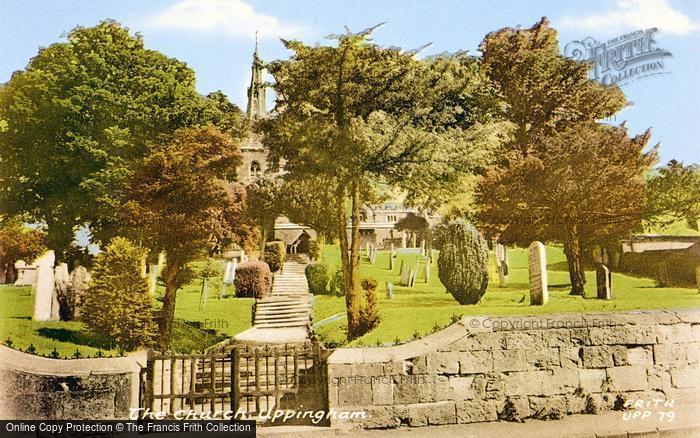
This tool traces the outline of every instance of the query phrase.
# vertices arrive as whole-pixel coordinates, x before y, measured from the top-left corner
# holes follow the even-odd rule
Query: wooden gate
[[[225,347],[202,354],[181,354],[149,352],[146,368],[142,371],[141,388],[141,408],[149,408],[155,412],[164,412],[170,417],[180,411],[200,413],[226,411],[244,413],[248,416],[260,416],[276,409],[307,410],[327,410],[327,388],[326,359],[329,353],[316,343],[305,344]]]

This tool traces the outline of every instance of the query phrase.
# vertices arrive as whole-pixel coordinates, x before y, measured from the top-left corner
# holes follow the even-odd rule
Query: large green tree
[[[691,228],[697,229],[700,216],[700,166],[696,164],[687,165],[675,160],[671,160],[664,166],[657,169],[647,182],[646,201],[646,218],[651,224],[666,225],[678,221],[685,220]]]
[[[240,186],[233,186],[229,181],[235,181],[236,169],[241,164],[241,153],[229,137],[212,127],[206,128],[184,128],[176,131],[172,139],[151,153],[131,179],[126,202],[120,209],[120,218],[124,225],[123,232],[132,236],[152,251],[166,253],[166,264],[164,272],[165,292],[159,324],[158,348],[167,349],[171,335],[177,292],[182,286],[192,280],[191,262],[233,242],[245,247],[252,228],[245,215],[245,190]]]
[[[208,100],[196,93],[194,72],[184,63],[144,47],[142,38],[113,21],[105,21],[92,28],[77,27],[68,34],[66,42],[56,43],[40,50],[24,70],[14,73],[10,81],[0,91],[0,200],[4,213],[11,215],[24,213],[30,220],[47,224],[48,244],[60,258],[72,243],[75,228],[88,225],[97,240],[106,240],[111,236],[113,211],[122,201],[129,177],[149,152],[152,144],[162,136],[170,136],[177,128],[208,122],[219,122],[234,129],[236,108],[227,108],[220,93]]]
[[[272,162],[283,159],[287,180],[303,181],[307,176],[323,180],[324,186],[316,186],[321,196],[332,196],[337,200],[333,217],[339,238],[345,286],[349,338],[362,335],[360,313],[367,304],[359,292],[359,227],[362,206],[375,196],[375,187],[380,183],[405,190],[407,201],[433,207],[447,198],[463,173],[475,171],[486,164],[490,152],[503,130],[499,124],[491,123],[492,111],[498,111],[487,82],[479,70],[478,61],[464,54],[417,60],[414,52],[376,46],[369,40],[371,30],[334,36],[337,44],[330,46],[307,46],[297,41],[285,41],[285,46],[294,52],[290,59],[272,62],[267,68],[274,77],[279,115],[263,123],[265,141],[271,151]],[[347,234],[348,212],[351,232]]]

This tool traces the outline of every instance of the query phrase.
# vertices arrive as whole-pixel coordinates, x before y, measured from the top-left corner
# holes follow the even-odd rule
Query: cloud
[[[615,0],[613,9],[597,14],[578,16],[566,15],[559,22],[560,28],[568,28],[576,30],[596,31],[602,33],[608,34],[616,32],[622,32],[657,27],[661,32],[682,36],[694,31],[698,28],[698,24],[689,17],[671,6],[667,0]]]
[[[224,35],[237,38],[253,39],[257,30],[261,39],[301,37],[309,33],[307,28],[293,24],[281,23],[276,17],[256,11],[252,6],[241,0],[182,0],[157,14],[147,23],[156,28],[172,29],[207,34]]]

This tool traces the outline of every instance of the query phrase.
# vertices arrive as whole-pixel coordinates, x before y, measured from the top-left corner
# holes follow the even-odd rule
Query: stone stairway
[[[256,301],[253,328],[264,329],[305,328],[311,324],[311,305],[312,295],[309,294],[307,282],[304,271],[308,261],[305,255],[294,254],[289,256],[281,271],[275,274],[273,286],[270,296]]]

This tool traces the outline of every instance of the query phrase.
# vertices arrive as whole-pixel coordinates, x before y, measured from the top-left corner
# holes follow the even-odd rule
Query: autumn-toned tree
[[[18,260],[23,260],[28,263],[32,263],[34,259],[47,249],[45,245],[46,236],[43,231],[27,227],[17,218],[11,218],[4,221],[0,226],[0,268],[5,272],[5,281],[9,283],[14,281],[15,277],[15,272],[14,263]]]
[[[403,218],[396,222],[395,226],[393,227],[399,231],[406,231],[410,233],[410,238],[414,241],[419,238],[424,239],[427,237],[426,235],[429,229],[429,224],[425,218],[414,213],[410,212]]]
[[[227,239],[245,245],[244,239],[250,232],[248,224],[242,214],[245,210],[245,192],[241,190],[232,190],[228,181],[234,181],[236,169],[241,163],[240,151],[228,136],[213,127],[198,129],[184,128],[175,132],[172,141],[151,153],[133,177],[128,192],[128,200],[121,209],[121,218],[127,226],[126,232],[135,236],[150,250],[166,253],[166,266],[164,271],[165,293],[159,324],[159,348],[166,349],[171,335],[177,290],[191,279],[189,263],[213,250],[216,246]]]
[[[564,57],[560,52],[556,29],[550,28],[548,19],[543,18],[530,29],[506,28],[488,34],[480,45],[485,72],[498,91],[506,107],[505,118],[514,124],[513,140],[505,145],[508,150],[518,150],[523,156],[542,149],[541,139],[558,132],[573,123],[603,119],[616,113],[626,104],[625,95],[615,86],[606,86],[589,78],[589,64]]]
[[[483,221],[483,227],[502,240],[526,245],[537,239],[564,243],[572,280],[572,294],[582,294],[584,281],[580,268],[580,240],[593,238],[592,232],[612,232],[596,224],[584,232],[580,230],[582,223],[591,220],[594,205],[588,203],[593,195],[576,185],[597,177],[599,182],[609,188],[595,196],[608,195],[614,191],[613,182],[606,174],[598,174],[609,167],[621,166],[611,172],[618,175],[628,172],[634,175],[644,166],[633,164],[642,159],[641,150],[637,148],[646,136],[630,142],[624,134],[614,134],[595,126],[595,121],[613,115],[626,105],[625,95],[615,86],[607,86],[589,79],[589,64],[566,58],[560,53],[556,30],[550,27],[548,19],[544,18],[529,29],[506,28],[488,34],[481,45],[484,69],[505,103],[504,116],[515,128],[510,141],[505,143],[499,159],[486,178],[477,182],[477,222]],[[615,203],[616,210],[604,211],[615,216],[614,222],[622,222],[628,226],[638,219],[639,207],[637,179],[633,178],[628,183],[634,193],[624,190],[618,192],[622,198],[635,203],[622,205]],[[611,153],[623,151],[627,143],[637,156],[626,156],[627,161],[616,163],[612,157],[596,153],[598,170],[591,167],[591,162],[578,162],[586,153],[580,152],[570,156],[579,147],[595,147],[599,144],[606,144]],[[563,131],[571,137],[583,135],[568,146],[561,144]],[[557,181],[549,178],[554,174],[563,180],[561,190],[555,185]],[[552,199],[569,202],[557,206]],[[566,189],[566,181],[573,186]],[[569,204],[579,206],[566,209]]]
[[[492,236],[498,236],[501,241],[527,246],[533,239],[564,244],[571,280],[571,294],[584,295],[584,275],[581,265],[582,250],[588,243],[605,238],[624,236],[640,225],[644,210],[644,177],[656,160],[656,149],[644,153],[651,131],[630,139],[624,126],[615,127],[589,122],[571,126],[560,133],[547,136],[541,146],[541,151],[524,157],[518,152],[511,152],[503,164],[490,170],[479,186],[477,201],[482,208],[477,217],[482,227]]]
[[[279,115],[263,122],[264,141],[270,147],[272,162],[283,161],[287,180],[302,181],[311,176],[324,183],[315,186],[320,199],[335,197],[333,218],[339,239],[344,278],[349,338],[361,336],[360,311],[368,305],[360,292],[359,261],[359,226],[362,208],[373,196],[378,183],[402,189],[407,193],[407,201],[433,207],[448,198],[462,175],[483,167],[490,157],[489,152],[500,139],[503,126],[491,123],[490,111],[496,111],[488,83],[479,69],[478,61],[464,54],[417,60],[413,51],[381,47],[370,42],[370,30],[333,36],[337,46],[307,46],[297,41],[285,41],[285,46],[294,52],[290,59],[270,63],[267,70],[273,75]],[[348,212],[351,231],[347,234]]]

